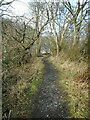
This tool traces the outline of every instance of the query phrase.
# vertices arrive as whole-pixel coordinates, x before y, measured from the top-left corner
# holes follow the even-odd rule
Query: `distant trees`
[[[58,1],[58,3],[53,3],[52,1],[50,11],[52,19],[51,24],[51,26],[53,30],[55,38],[53,39],[55,39],[56,47],[56,52],[57,56],[58,56],[60,49],[60,47],[59,44],[60,46],[59,41],[60,43],[59,38],[57,28],[56,22],[58,22],[56,20],[58,19],[58,15],[59,5],[60,5]]]
[[[6,24],[5,19],[3,25],[4,25],[3,29],[4,28],[3,32],[5,36],[4,37],[8,36],[6,37],[8,38],[4,40],[7,40],[17,43],[20,48],[17,49],[19,49],[21,48],[22,53],[23,53],[21,56],[22,59],[20,60],[23,61],[24,60],[26,56],[30,55],[31,57],[32,50],[34,53],[35,51],[37,55],[40,53],[42,45],[41,46],[42,41],[42,37],[43,39],[47,37],[49,46],[51,45],[51,48],[53,45],[54,50],[51,51],[53,51],[55,50],[57,56],[58,56],[63,47],[63,44],[65,44],[69,43],[68,46],[70,48],[71,41],[73,41],[73,45],[74,45],[80,41],[80,35],[81,31],[84,31],[85,33],[85,25],[84,20],[87,14],[87,10],[86,6],[88,2],[87,1],[87,0],[82,2],[82,3],[78,0],[76,6],[72,6],[71,2],[69,0],[67,1],[62,0],[61,2],[60,0],[57,2],[37,2],[37,1],[29,3],[29,8],[30,10],[28,14],[30,13],[29,17],[24,17],[26,16],[19,17],[19,16],[11,20],[9,22],[11,21],[11,23]],[[3,0],[2,0],[0,4],[1,6],[11,4],[14,0],[10,2],[6,2]],[[50,35],[50,39],[49,37]],[[9,27],[11,28],[8,28]],[[44,36],[45,34],[45,37]]]
[[[36,50],[38,55],[40,53],[41,47],[41,38],[40,38],[44,32],[46,28],[46,27],[50,21],[51,19],[49,15],[48,7],[47,3],[39,2],[33,2],[35,3],[30,3],[30,5],[31,15],[32,13],[34,18],[33,21],[33,26],[35,30],[34,44],[35,42],[37,45]]]

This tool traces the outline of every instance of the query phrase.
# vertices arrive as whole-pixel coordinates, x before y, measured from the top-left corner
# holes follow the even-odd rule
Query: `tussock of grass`
[[[59,72],[58,77],[59,75],[59,78],[58,83],[64,88],[67,93],[68,97],[67,96],[68,105],[70,109],[71,117],[78,118],[87,118],[88,116],[88,111],[89,113],[88,108],[88,81],[86,80],[78,80],[84,78],[84,79],[87,77],[83,77],[85,73],[86,69],[87,71],[88,66],[86,62],[82,61],[81,62],[75,61],[71,61],[68,57],[67,59],[64,53],[61,53],[59,57],[55,58],[56,57],[50,57],[50,61],[55,65]],[[78,76],[78,74],[80,78],[78,79],[76,79]],[[82,77],[80,77],[81,75]]]
[[[20,118],[26,117],[30,117],[33,107],[32,103],[34,98],[34,96],[35,96],[42,81],[43,64],[42,63],[40,58],[36,58],[31,62],[33,63],[29,63],[25,65],[25,64],[19,67],[15,68],[12,69],[14,70],[11,70],[8,76],[15,76],[16,74],[16,76],[18,79],[17,78],[15,83],[15,81],[13,82],[14,81],[12,80],[16,78],[11,79],[11,77],[8,78],[10,78],[8,83],[8,80],[7,80],[9,88],[8,91],[4,94],[3,95],[3,111],[7,108],[12,110],[12,115],[10,116],[15,118],[22,117]],[[7,97],[5,96],[6,94],[7,96]],[[19,76],[18,78],[17,76]]]

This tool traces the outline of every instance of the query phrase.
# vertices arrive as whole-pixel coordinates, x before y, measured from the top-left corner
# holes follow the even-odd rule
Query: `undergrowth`
[[[32,63],[23,64],[19,67],[15,67],[10,69],[7,74],[6,77],[4,75],[3,80],[3,112],[7,109],[12,110],[11,115],[12,118],[17,118],[21,117],[19,118],[27,117],[27,118],[31,116],[31,114],[33,107],[32,103],[34,98],[34,96],[35,96],[42,81],[43,65],[40,58],[34,58],[32,61]]]
[[[87,62],[80,60],[82,61],[79,61],[75,60],[75,61],[70,58],[69,59],[69,55],[67,58],[67,54],[66,54],[63,52],[62,51],[58,57],[52,57],[52,55],[49,59],[55,66],[58,71],[59,71],[58,74],[59,79],[58,80],[58,84],[63,87],[66,92],[68,97],[66,98],[68,102],[68,105],[70,110],[71,116],[69,117],[78,118],[87,118],[88,116],[88,99],[89,101],[88,94],[88,83],[89,85],[88,78],[88,66]]]

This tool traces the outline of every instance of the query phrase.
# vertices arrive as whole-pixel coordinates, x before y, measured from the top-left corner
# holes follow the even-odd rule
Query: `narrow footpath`
[[[48,60],[44,58],[42,59],[44,66],[44,74],[43,81],[40,88],[36,98],[35,100],[34,107],[35,105],[34,109],[35,108],[32,114],[32,118],[67,118],[68,116],[68,110],[65,100],[64,102],[64,98],[62,96],[62,89],[59,89],[56,80],[57,82],[58,77],[57,79],[57,71],[53,65],[49,62],[48,61]]]

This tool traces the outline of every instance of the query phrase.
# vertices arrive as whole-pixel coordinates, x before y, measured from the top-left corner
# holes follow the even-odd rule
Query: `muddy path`
[[[52,64],[48,62],[48,59],[47,61],[44,57],[42,60],[44,65],[44,72],[43,81],[40,88],[34,103],[35,108],[32,114],[32,118],[67,118],[68,116],[68,110],[67,105],[63,97],[62,98],[63,94],[62,96],[63,91],[62,93],[62,88],[60,89],[58,88],[57,81],[57,71]]]

